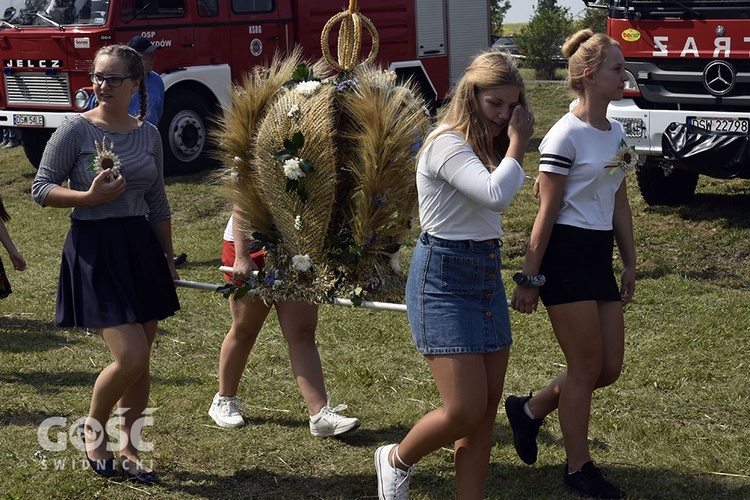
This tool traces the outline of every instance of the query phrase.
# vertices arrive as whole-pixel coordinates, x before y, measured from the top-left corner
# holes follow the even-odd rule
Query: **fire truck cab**
[[[0,126],[22,128],[24,150],[32,164],[37,167],[50,134],[67,116],[84,111],[92,91],[89,75],[95,50],[107,44],[126,43],[133,35],[142,35],[158,47],[154,70],[161,75],[166,88],[164,112],[159,124],[165,151],[165,170],[169,173],[184,173],[204,168],[209,160],[211,121],[228,101],[230,85],[256,65],[267,65],[275,53],[287,53],[299,44],[308,57],[320,57],[320,35],[327,20],[348,6],[348,0],[85,0],[0,0],[0,47],[4,68],[0,83]],[[437,102],[446,95],[451,83],[459,78],[472,56],[489,47],[489,0],[364,0],[358,3],[362,14],[370,18],[378,30],[380,45],[377,62],[397,72],[401,78],[414,78],[428,100]],[[367,34],[361,50],[366,57],[372,43]],[[335,34],[328,43],[336,53]]]
[[[693,196],[699,175],[721,178],[750,178],[750,150],[747,146],[750,129],[750,40],[748,18],[750,14],[750,1],[720,0],[690,0],[670,1],[640,0],[607,0],[605,7],[608,11],[607,33],[620,43],[629,76],[622,100],[610,104],[608,116],[623,123],[630,143],[642,157],[637,171],[638,183],[645,201],[650,204],[681,204]],[[583,0],[591,8],[593,0]]]

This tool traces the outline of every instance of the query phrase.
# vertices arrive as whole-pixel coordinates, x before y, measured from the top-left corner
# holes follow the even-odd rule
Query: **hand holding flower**
[[[126,184],[124,177],[121,175],[110,182],[111,171],[107,169],[100,172],[93,181],[91,186],[88,191],[86,197],[87,201],[86,206],[94,206],[110,202],[116,199],[125,192]]]

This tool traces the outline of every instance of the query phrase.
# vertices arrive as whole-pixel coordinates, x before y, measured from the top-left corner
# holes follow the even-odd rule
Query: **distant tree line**
[[[559,66],[561,43],[568,36],[579,29],[590,28],[595,32],[606,32],[607,9],[595,8],[587,8],[583,18],[579,20],[573,20],[570,9],[558,5],[557,0],[538,0],[532,17],[514,37],[519,52],[525,56],[524,65],[534,70],[537,78],[542,79],[550,79],[554,77],[555,71]],[[510,0],[492,0],[490,4],[491,10],[491,23],[494,34],[502,35],[505,15],[511,6]],[[606,5],[606,0],[597,0],[597,4]]]

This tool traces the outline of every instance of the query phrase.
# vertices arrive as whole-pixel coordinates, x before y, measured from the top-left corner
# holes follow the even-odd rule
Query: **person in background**
[[[144,465],[139,455],[142,428],[138,423],[148,405],[150,389],[150,356],[158,321],[173,315],[179,308],[174,282],[178,277],[172,257],[171,213],[164,186],[162,145],[158,131],[152,124],[141,119],[146,112],[144,99],[138,117],[130,115],[128,109],[133,94],[138,92],[145,98],[145,77],[142,59],[136,51],[126,45],[110,45],[97,50],[90,75],[98,104],[94,109],[67,119],[56,129],[46,147],[32,187],[32,197],[42,206],[71,208],[71,226],[64,245],[58,286],[55,326],[92,328],[99,332],[115,360],[101,371],[95,382],[88,415],[80,429],[87,458],[93,470],[101,476],[110,477],[117,473],[105,426],[115,404],[120,418],[120,465],[132,481],[149,485],[157,480],[156,472]]]
[[[5,209],[1,197],[0,199],[0,241],[8,253],[15,270],[23,272],[26,268],[26,262],[15,246],[4,223],[10,221],[10,216]],[[0,299],[7,298],[12,291],[3,266],[1,258],[0,260]]]
[[[1,143],[3,148],[8,148],[8,149],[17,147],[21,145],[21,133],[19,129],[15,127],[2,127],[2,141]]]
[[[341,415],[337,412],[346,409],[346,404],[331,407],[330,394],[326,392],[320,357],[315,340],[318,306],[301,302],[282,301],[273,303],[276,310],[280,327],[288,346],[292,370],[309,412],[309,428],[312,435],[318,437],[340,436],[355,430],[361,425],[358,419]],[[214,397],[208,413],[218,426],[225,427],[241,427],[245,425],[240,409],[244,408],[237,395],[240,380],[251,351],[272,306],[249,294],[239,299],[232,295],[229,300],[232,317],[232,325],[221,347],[219,370],[219,390]],[[241,229],[242,223],[238,212],[234,210],[225,230],[222,252],[222,265],[233,268],[233,275],[225,274],[226,281],[241,285],[255,271],[263,265],[263,250],[251,253],[249,246],[251,242]]]
[[[513,294],[512,308],[528,314],[536,309],[540,296],[548,313],[554,333],[565,356],[567,369],[536,395],[523,397],[509,396],[504,406],[513,432],[515,449],[523,462],[533,464],[537,458],[537,434],[545,416],[557,408],[567,457],[563,478],[565,488],[580,495],[601,499],[623,498],[625,493],[604,478],[602,472],[594,466],[589,452],[588,435],[592,394],[595,389],[614,383],[620,375],[624,353],[624,326],[623,307],[631,301],[635,287],[635,255],[632,216],[627,196],[626,171],[635,167],[635,154],[625,145],[625,131],[620,123],[605,116],[609,103],[622,98],[624,85],[628,78],[619,44],[608,36],[585,29],[569,37],[562,49],[569,61],[569,86],[579,97],[577,105],[551,128],[540,145],[539,188],[540,206],[531,234],[523,270],[514,276],[518,286]],[[619,289],[612,270],[613,247],[616,240],[623,265]]]
[[[458,499],[483,499],[493,437],[493,427],[501,398],[512,338],[506,294],[501,275],[501,216],[524,183],[525,173],[521,166],[526,148],[534,130],[534,116],[526,104],[524,82],[512,58],[506,53],[493,51],[479,55],[473,60],[456,86],[441,124],[426,139],[418,155],[417,182],[420,220],[422,231],[413,254],[406,287],[406,303],[413,339],[420,354],[424,356],[439,391],[443,406],[430,412],[417,422],[400,443],[380,446],[375,453],[379,499],[384,500],[408,498],[409,483],[417,460],[441,447],[453,442]]]

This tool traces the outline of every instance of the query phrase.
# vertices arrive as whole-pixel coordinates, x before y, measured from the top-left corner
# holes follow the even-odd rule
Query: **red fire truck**
[[[750,178],[750,163],[747,144],[750,127],[750,34],[748,20],[750,1],[710,0],[607,0],[608,18],[607,33],[619,42],[626,60],[626,69],[629,75],[623,99],[610,105],[608,115],[624,124],[631,144],[642,157],[643,164],[638,168],[638,183],[645,201],[650,204],[680,204],[693,197],[699,174],[720,178]],[[583,0],[591,7],[593,0]]]
[[[22,128],[24,150],[31,163],[38,166],[45,144],[56,127],[67,116],[84,110],[92,90],[88,75],[95,50],[106,44],[125,43],[134,35],[143,35],[159,48],[154,69],[162,75],[166,89],[164,114],[159,125],[164,144],[167,173],[183,173],[203,168],[207,165],[208,133],[212,119],[228,101],[229,83],[240,81],[243,74],[256,65],[267,64],[275,52],[286,53],[299,44],[307,56],[320,57],[320,35],[327,20],[349,6],[349,0],[0,0],[0,47],[4,68],[0,90],[0,126]],[[490,46],[489,0],[360,0],[360,12],[372,20],[378,30],[380,42],[377,62],[403,76],[415,79],[428,100],[440,101],[474,55]],[[363,43],[364,56],[371,48],[368,34]],[[335,55],[335,34],[329,42]]]

